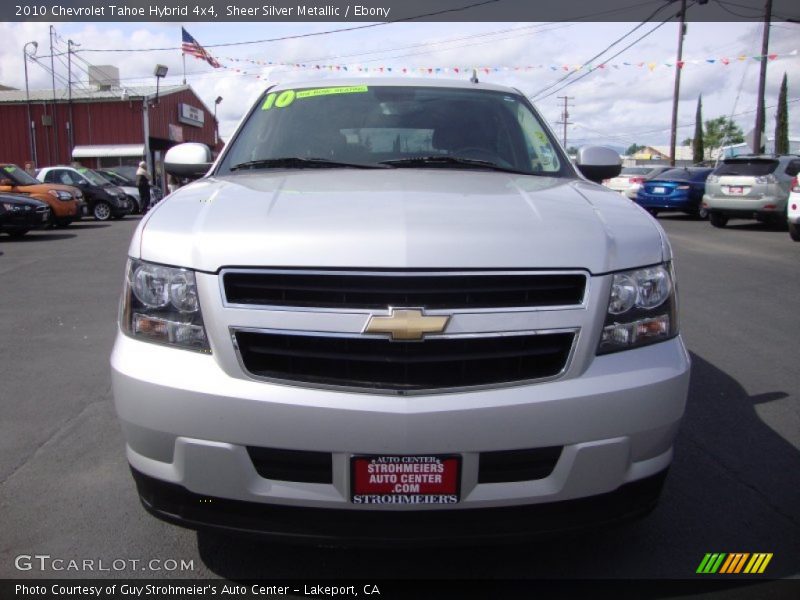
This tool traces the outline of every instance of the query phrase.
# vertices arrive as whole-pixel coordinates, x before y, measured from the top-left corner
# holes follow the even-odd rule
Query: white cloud
[[[218,109],[221,135],[227,138],[251,103],[269,82],[341,77],[345,73],[280,67],[265,68],[246,62],[232,62],[231,58],[279,62],[295,62],[332,57],[326,63],[369,66],[416,67],[441,66],[546,66],[528,71],[505,70],[479,74],[481,80],[514,86],[531,95],[565,75],[565,70],[550,70],[549,65],[576,65],[588,59],[635,26],[631,23],[566,23],[533,27],[524,23],[400,23],[349,32],[261,44],[213,47],[218,44],[342,28],[344,23],[188,23],[184,26],[224,64],[246,71],[247,75],[212,67],[189,56],[186,60],[187,80],[210,108],[218,95],[224,98]],[[572,138],[619,144],[620,139],[653,144],[668,143],[674,71],[662,64],[675,61],[677,25],[670,22],[611,62],[658,62],[655,68],[628,66],[598,70],[537,104],[551,124],[559,119],[562,103],[555,96],[567,94],[576,98],[571,102]],[[685,39],[679,122],[692,122],[697,96],[702,93],[706,118],[754,109],[759,64],[750,57],[741,63],[735,57],[760,53],[761,25],[744,23],[691,23]],[[113,64],[119,67],[123,85],[153,84],[153,67],[157,62],[169,66],[168,83],[180,83],[183,70],[180,50],[125,53],[84,51],[92,49],[179,48],[181,23],[60,23],[55,26],[61,38],[81,43],[79,56],[94,64]],[[23,88],[22,46],[30,40],[39,41],[38,55],[48,55],[48,23],[0,23],[0,83]],[[767,105],[775,104],[784,70],[789,76],[790,98],[800,97],[800,57],[769,61],[766,93]],[[783,23],[772,27],[770,51],[781,55],[799,48],[797,26]],[[29,68],[31,88],[50,88],[50,75],[32,63]],[[790,105],[790,125],[793,135],[800,135],[800,103]],[[605,55],[614,54],[651,27],[645,26]],[[754,112],[736,117],[746,131],[753,126]],[[705,63],[705,58],[730,57],[729,66]],[[691,126],[678,131],[679,140],[691,135]],[[767,128],[770,133],[774,110],[767,112]],[[56,71],[66,78],[66,68],[56,61]],[[450,72],[441,76],[467,77]],[[85,85],[85,73],[77,72]],[[497,34],[486,33],[514,29]]]

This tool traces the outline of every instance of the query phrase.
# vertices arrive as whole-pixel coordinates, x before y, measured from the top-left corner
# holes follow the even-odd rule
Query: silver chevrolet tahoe
[[[155,516],[183,526],[263,534],[277,539],[362,544],[502,541],[613,522],[644,514],[654,507],[670,462],[687,395],[690,361],[678,331],[676,286],[670,245],[660,225],[635,204],[594,182],[619,173],[619,155],[604,147],[582,147],[574,166],[530,102],[517,90],[483,83],[403,79],[330,80],[268,88],[242,121],[227,147],[212,165],[208,148],[195,144],[176,146],[166,156],[168,172],[201,178],[172,194],[141,221],[130,245],[116,341],[111,358],[114,400],[127,443],[127,455],[142,503]]]

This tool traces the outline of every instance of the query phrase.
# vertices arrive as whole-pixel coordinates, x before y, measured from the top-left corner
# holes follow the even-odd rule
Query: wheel
[[[60,219],[56,219],[56,227],[63,228],[67,227],[74,221],[70,218],[62,218]]]
[[[29,230],[18,230],[14,231],[8,232],[9,236],[13,238],[20,238],[27,234]]]
[[[108,221],[111,217],[111,209],[108,203],[104,202],[97,202],[94,207],[93,211],[93,215],[96,220],[101,221]]]
[[[788,226],[789,232],[791,239],[797,242],[800,242],[800,225],[793,223],[789,223]]]
[[[708,219],[709,215],[709,212],[707,208],[702,207],[701,206],[696,214],[697,218],[704,220]]]
[[[659,213],[659,210],[657,209],[649,208],[647,209],[646,209],[648,213],[652,215],[653,217],[657,217]]]
[[[726,226],[729,220],[727,216],[721,213],[715,212],[711,212],[709,215],[709,219],[712,226],[719,228],[722,228]]]

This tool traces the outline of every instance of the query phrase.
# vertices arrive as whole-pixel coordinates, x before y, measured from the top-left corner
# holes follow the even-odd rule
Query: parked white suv
[[[127,454],[143,505],[156,516],[188,527],[212,527],[298,539],[371,543],[511,539],[541,532],[582,527],[642,515],[654,506],[673,453],[673,443],[686,403],[690,362],[679,333],[672,252],[663,229],[638,206],[580,175],[522,92],[500,86],[453,81],[366,79],[272,87],[256,102],[213,167],[208,149],[195,143],[176,147],[166,155],[166,170],[179,176],[207,175],[174,193],[142,219],[130,246],[116,342],[111,358],[115,404],[127,441]],[[576,167],[596,182],[619,173],[619,156],[609,149],[581,148]]]
[[[800,183],[797,176],[792,181],[790,188],[790,194],[787,203],[787,219],[790,236],[793,241],[800,242]]]

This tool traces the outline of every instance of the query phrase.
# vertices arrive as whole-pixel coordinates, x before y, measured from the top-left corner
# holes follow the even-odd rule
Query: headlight
[[[17,211],[22,209],[22,207],[18,205],[9,203],[3,203],[4,208],[9,211]]]
[[[61,201],[67,201],[72,200],[72,196],[69,192],[58,190],[49,190],[48,193],[56,198]]]
[[[613,274],[613,276],[607,313],[602,332],[597,354],[604,354],[633,348],[662,341],[677,336],[678,330],[674,277],[671,263]]]
[[[126,271],[126,277],[120,313],[120,326],[125,333],[137,339],[211,353],[204,327],[194,272],[188,269],[163,266],[139,260],[129,259]]]

